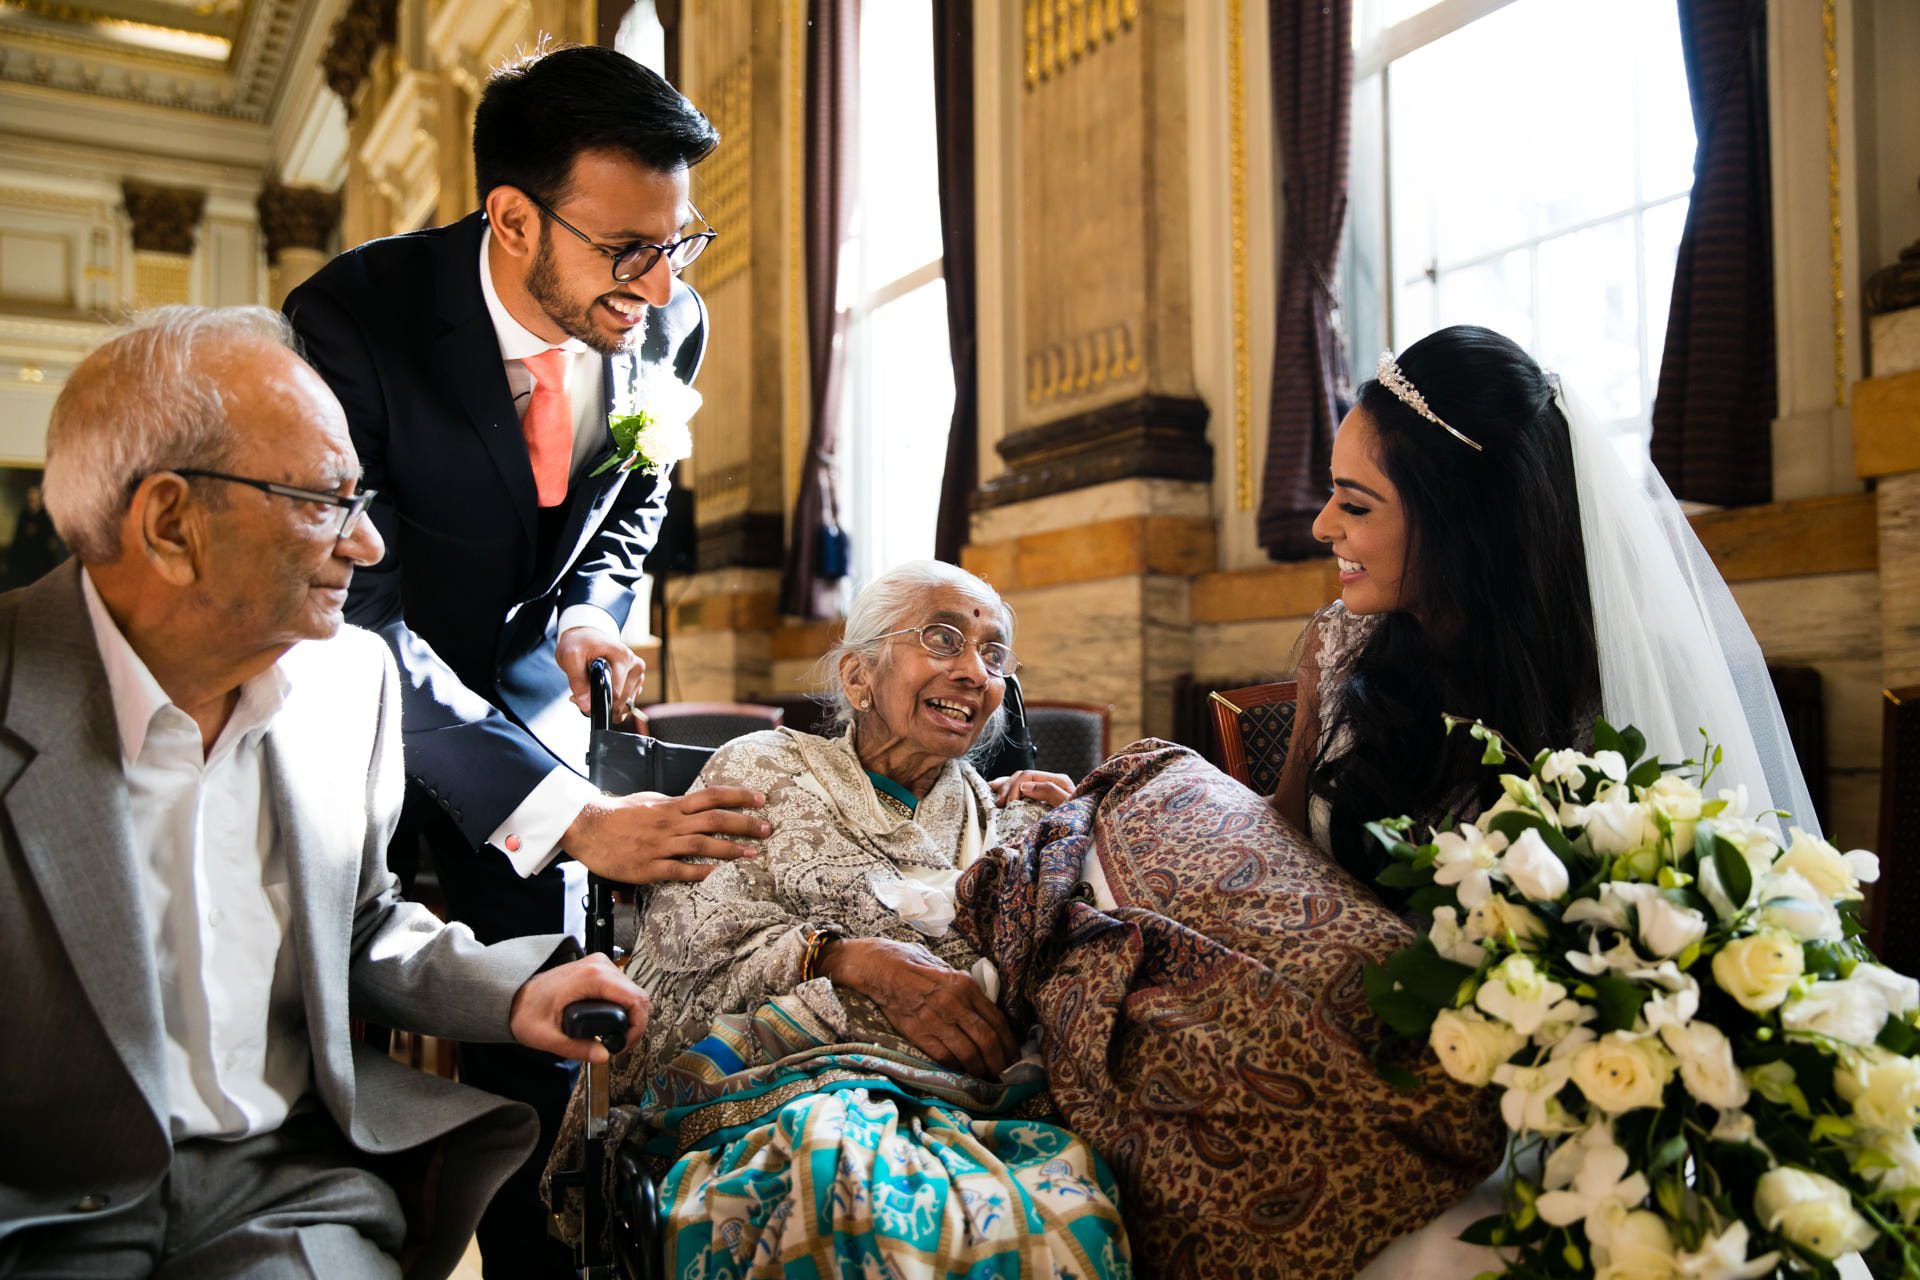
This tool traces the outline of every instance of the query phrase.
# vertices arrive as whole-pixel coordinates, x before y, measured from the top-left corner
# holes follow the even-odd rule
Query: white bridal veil
[[[1562,388],[1558,399],[1569,424],[1598,655],[1604,717],[1617,728],[1631,724],[1645,734],[1650,752],[1669,762],[1702,757],[1705,729],[1724,754],[1707,790],[1745,786],[1751,815],[1773,808],[1789,811],[1791,824],[1818,834],[1818,821],[1757,641],[1725,583],[1640,441],[1624,441],[1601,426],[1590,411]]]

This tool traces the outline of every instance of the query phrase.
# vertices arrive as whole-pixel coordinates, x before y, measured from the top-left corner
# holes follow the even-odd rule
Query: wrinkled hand
[[[821,974],[872,999],[902,1035],[938,1062],[981,1079],[993,1080],[1020,1057],[1020,1045],[1005,1017],[968,974],[955,970],[922,946],[881,938],[836,940],[825,947],[818,962]]]
[[[600,1064],[610,1058],[605,1046],[595,1039],[571,1039],[562,1032],[562,1015],[567,1005],[580,1000],[606,1000],[625,1007],[629,1020],[628,1044],[638,1044],[646,1025],[650,1004],[645,992],[622,974],[605,955],[595,954],[532,976],[516,993],[510,1011],[509,1029],[515,1040],[524,1046],[563,1057]]]
[[[1022,770],[1009,777],[994,780],[990,786],[998,806],[1004,807],[1011,802],[1019,800],[1035,801],[1050,809],[1063,803],[1071,797],[1076,785],[1068,775],[1034,770]]]
[[[561,838],[560,847],[592,871],[610,879],[634,884],[705,879],[716,863],[692,863],[682,860],[693,856],[725,861],[757,855],[757,849],[722,838],[730,836],[763,839],[773,831],[767,820],[734,810],[758,808],[766,803],[764,794],[740,786],[708,787],[677,798],[646,792],[604,797],[585,806]]]
[[[646,670],[645,665],[622,640],[595,627],[574,626],[561,633],[554,646],[556,663],[567,678],[573,703],[584,714],[590,714],[590,694],[586,671],[593,658],[604,658],[609,662],[612,696],[611,719],[617,723],[632,717],[634,704],[643,689]]]

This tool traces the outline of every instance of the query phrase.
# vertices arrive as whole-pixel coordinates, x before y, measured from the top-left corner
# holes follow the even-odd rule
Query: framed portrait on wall
[[[0,463],[0,549],[0,589],[11,589],[35,582],[69,555],[45,510],[41,495],[42,469],[38,463]]]

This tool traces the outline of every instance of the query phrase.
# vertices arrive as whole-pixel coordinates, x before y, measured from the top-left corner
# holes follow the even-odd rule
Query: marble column
[[[341,215],[341,194],[308,187],[287,186],[274,182],[264,187],[257,204],[269,268],[271,305],[280,306],[288,294],[327,262]]]
[[[1005,317],[982,313],[982,360],[1003,362],[982,385],[1005,384],[1011,403],[982,417],[1006,424],[984,464],[964,563],[999,586],[1019,615],[1018,643],[1028,697],[1108,704],[1114,744],[1172,729],[1172,683],[1192,669],[1191,577],[1216,567],[1208,409],[1195,392],[1190,277],[1187,9],[1175,0],[1070,5],[1027,0],[1008,39],[994,37],[1014,8],[976,19],[976,92],[986,100],[981,119],[1002,122],[1002,146],[980,149],[981,241],[1007,245],[1004,255],[983,254],[983,298],[1004,298]],[[1008,332],[1001,344],[983,339],[1002,319]]]
[[[206,208],[206,191],[127,180],[122,183],[123,204],[130,223],[134,252],[134,305],[136,309],[191,301],[191,261],[195,246],[195,233]]]

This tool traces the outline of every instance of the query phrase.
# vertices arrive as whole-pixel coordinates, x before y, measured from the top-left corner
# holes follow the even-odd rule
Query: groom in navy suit
[[[715,235],[688,200],[688,170],[719,143],[707,118],[660,77],[612,49],[576,47],[534,54],[493,74],[476,111],[473,150],[481,209],[453,225],[368,243],[340,256],[290,295],[285,306],[311,360],[344,406],[388,556],[353,580],[346,616],[386,638],[401,669],[410,830],[431,849],[450,912],[487,941],[570,928],[577,916],[584,866],[627,882],[700,878],[711,868],[681,858],[741,856],[733,837],[765,835],[754,793],[728,787],[688,797],[602,796],[583,778],[587,663],[610,661],[618,706],[638,696],[645,671],[619,635],[664,514],[668,476],[597,469],[616,449],[607,422],[614,392],[668,376],[691,382],[708,337],[704,303],[678,276]],[[534,1185],[571,1083],[562,1063],[514,1046],[464,1046],[460,1065],[465,1081],[533,1103],[542,1116],[542,1147],[496,1200],[478,1235],[489,1275],[565,1274],[566,1255],[548,1238]]]

